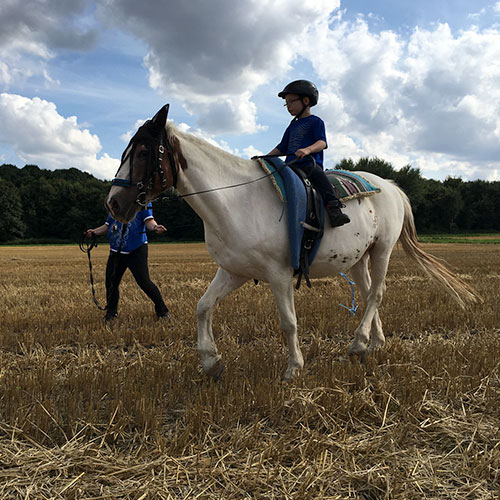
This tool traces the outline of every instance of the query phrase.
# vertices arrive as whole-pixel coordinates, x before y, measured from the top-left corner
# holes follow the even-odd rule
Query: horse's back
[[[379,239],[387,242],[391,247],[396,243],[400,236],[405,214],[405,204],[404,199],[406,196],[394,181],[383,178],[368,172],[360,172],[358,173],[382,190],[369,198],[372,203],[377,216],[377,235]]]

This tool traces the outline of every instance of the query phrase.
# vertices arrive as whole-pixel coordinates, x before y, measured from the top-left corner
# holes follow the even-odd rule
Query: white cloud
[[[128,144],[133,135],[137,132],[138,128],[142,126],[145,122],[147,120],[143,120],[141,119],[136,121],[133,129],[128,131],[120,136],[120,138],[124,143]]]
[[[408,41],[393,32],[371,33],[365,20],[353,23],[340,22],[332,27],[325,22],[318,24],[302,46],[300,54],[309,59],[322,82],[318,114],[324,118],[331,136],[330,147],[337,161],[345,156],[379,156],[390,161],[396,159],[404,165],[418,157],[430,156],[445,169],[455,171],[458,164],[466,165],[465,174],[474,175],[479,171],[491,169],[500,156],[500,32],[494,29],[481,31],[477,29],[465,30],[454,36],[447,24],[441,24],[429,30],[415,29]],[[479,165],[475,170],[471,165]]]
[[[98,137],[87,130],[78,125],[76,117],[72,116],[65,118],[58,114],[55,104],[35,97],[31,99],[13,94],[1,93],[0,98],[0,142],[9,144],[20,158],[27,163],[31,163],[50,170],[75,167],[101,178],[112,178],[118,167],[119,161],[106,154],[97,157],[102,148]]]
[[[243,149],[243,156],[247,158],[251,158],[254,156],[259,156],[264,155],[264,152],[258,149],[251,145]]]
[[[150,75],[150,85],[164,96],[182,101],[186,110],[199,117],[198,124],[209,133],[254,133],[262,129],[256,122],[256,109],[251,100],[252,93],[262,84],[285,73],[291,67],[299,40],[318,20],[327,19],[330,12],[339,6],[339,0],[285,0],[265,1],[243,0],[216,0],[209,2],[202,0],[171,0],[167,2],[148,2],[147,6],[132,0],[109,0],[106,4],[106,17],[122,28],[129,30],[148,44],[150,50],[144,60]]]
[[[201,129],[192,127],[185,123],[180,123],[175,126],[182,132],[190,134],[204,140],[209,143],[231,154],[238,155],[239,151],[235,149],[232,149],[226,141],[222,140],[217,141],[211,134],[208,134]]]
[[[414,122],[417,132],[414,144],[418,149],[446,154],[455,159],[490,161],[498,158],[500,154],[499,130],[500,92],[500,33],[496,31],[465,31],[455,38],[447,25],[441,25],[433,32],[415,32],[409,45],[409,55],[406,61],[408,69],[408,81],[405,87],[405,98],[416,105],[410,109],[407,105],[404,109],[405,115]]]
[[[54,55],[54,50],[86,50],[94,45],[97,34],[96,30],[82,25],[83,14],[90,5],[90,0],[66,0],[62,2],[58,0],[3,0],[0,4],[0,45],[2,49],[2,61],[0,65],[0,83],[4,88],[8,88],[18,81],[24,81],[32,77],[40,77],[50,83],[54,83],[51,78],[47,69],[47,63]]]
[[[429,153],[417,157],[412,160],[412,166],[419,168],[424,176],[430,178],[444,180],[447,176],[460,177],[465,180],[470,179],[481,179],[489,181],[500,181],[500,168],[497,162],[485,162],[478,164],[474,162],[450,160],[448,156],[435,153]]]

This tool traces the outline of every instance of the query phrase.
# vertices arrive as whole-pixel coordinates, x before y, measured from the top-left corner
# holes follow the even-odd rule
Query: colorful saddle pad
[[[346,201],[357,198],[372,195],[380,191],[380,188],[375,186],[358,174],[352,171],[336,170],[327,170],[325,173],[335,189],[337,196],[341,201]]]

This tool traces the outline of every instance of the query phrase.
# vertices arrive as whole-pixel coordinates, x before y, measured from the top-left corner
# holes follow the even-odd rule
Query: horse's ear
[[[152,123],[158,131],[164,129],[167,121],[168,114],[169,108],[169,104],[166,104],[160,109],[152,119]]]

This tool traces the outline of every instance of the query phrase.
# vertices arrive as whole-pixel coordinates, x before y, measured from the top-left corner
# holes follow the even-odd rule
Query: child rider
[[[294,157],[298,160],[293,165],[304,171],[321,196],[332,227],[338,227],[350,222],[349,217],[341,211],[342,205],[338,199],[333,187],[323,170],[323,150],[327,148],[325,125],[321,118],[311,114],[310,108],[318,103],[319,91],[314,84],[306,80],[298,80],[290,83],[277,95],[285,100],[285,105],[290,113],[294,118],[286,130],[281,141],[273,150],[269,152],[268,156],[286,155],[286,162],[291,161]],[[309,155],[315,159],[316,165],[310,160]]]

